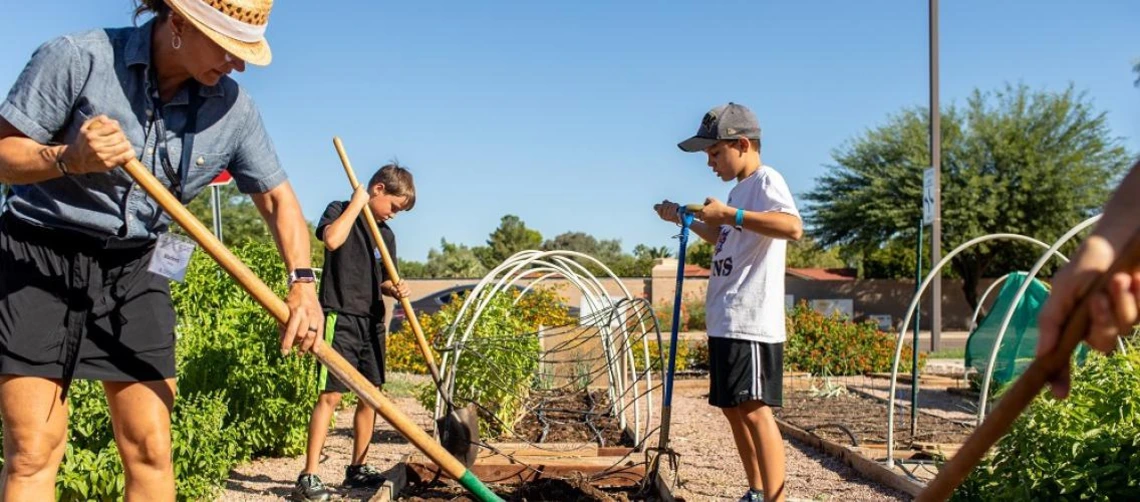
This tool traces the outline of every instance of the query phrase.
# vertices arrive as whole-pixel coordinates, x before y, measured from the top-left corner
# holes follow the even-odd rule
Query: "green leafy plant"
[[[494,435],[514,424],[531,389],[540,383],[536,378],[540,348],[537,332],[540,326],[561,326],[572,322],[556,291],[549,289],[536,289],[520,297],[518,292],[513,290],[497,293],[486,306],[476,323],[470,338],[462,345],[457,365],[455,393],[456,404],[461,406],[468,402],[476,402],[490,411],[494,418],[486,417],[480,427]],[[443,330],[455,322],[463,303],[463,298],[451,302],[436,314],[420,317],[426,333],[429,327],[435,328],[434,340],[442,340]],[[422,385],[417,397],[426,408],[434,409],[437,394],[433,383]],[[420,357],[413,346],[400,345],[400,360],[412,361]],[[465,327],[469,324],[474,309],[468,309],[458,326]],[[395,337],[410,338],[410,327],[404,327]]]
[[[983,460],[955,494],[953,500],[1135,500],[1140,493],[1140,354],[1131,351],[1107,357],[1091,354],[1085,364],[1074,370],[1071,396],[1062,402],[1046,396],[1039,396],[1013,425],[1009,433],[998,442],[992,455]]]
[[[174,301],[179,313],[178,370],[180,392],[186,394],[217,392],[228,402],[227,426],[236,429],[242,438],[241,458],[262,455],[283,456],[301,454],[305,445],[308,421],[317,396],[317,365],[312,357],[281,357],[279,349],[279,333],[276,321],[204,253],[197,253],[187,272],[187,281],[173,288]],[[285,295],[284,268],[274,246],[265,242],[250,242],[236,249],[235,253],[283,299]]]

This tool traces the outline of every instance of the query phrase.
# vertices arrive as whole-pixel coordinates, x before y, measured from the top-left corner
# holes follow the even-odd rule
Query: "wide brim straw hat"
[[[265,66],[272,61],[272,53],[265,36],[273,0],[165,0],[170,7],[213,41],[232,55],[254,65]]]

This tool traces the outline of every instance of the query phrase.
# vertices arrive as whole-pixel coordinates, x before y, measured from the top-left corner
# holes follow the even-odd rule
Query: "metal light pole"
[[[930,142],[931,166],[934,171],[934,217],[932,227],[932,264],[940,263],[941,257],[941,142],[939,92],[939,44],[938,17],[939,5],[938,0],[929,0],[929,29],[930,115]],[[933,283],[932,294],[932,324],[931,351],[938,351],[941,347],[942,305],[942,287],[941,275],[937,275]]]
[[[221,207],[220,194],[221,186],[215,185],[210,187],[212,192],[211,194],[212,214],[213,226],[214,234],[219,241],[223,241],[222,230]]]
[[[217,175],[208,185],[211,190],[211,203],[212,209],[213,231],[215,236],[219,241],[223,242],[222,223],[222,201],[221,190],[223,186],[234,182],[232,177],[227,168]]]

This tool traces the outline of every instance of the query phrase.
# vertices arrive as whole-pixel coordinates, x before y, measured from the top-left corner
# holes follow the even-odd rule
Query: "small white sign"
[[[934,168],[929,168],[924,171],[923,182],[923,193],[922,197],[923,215],[923,224],[928,225],[932,224],[934,220],[934,190],[935,186],[934,177]]]
[[[854,310],[853,305],[854,303],[852,299],[823,299],[819,300],[811,300],[810,304],[812,309],[826,316],[831,316],[837,314],[841,317],[849,319],[853,317]]]
[[[876,323],[880,331],[890,332],[893,331],[892,319],[892,315],[868,315],[868,319]]]

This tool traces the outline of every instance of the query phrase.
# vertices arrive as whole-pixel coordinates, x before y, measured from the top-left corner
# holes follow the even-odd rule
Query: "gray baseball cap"
[[[745,138],[759,140],[762,133],[755,114],[745,106],[731,102],[714,108],[705,114],[696,135],[678,144],[679,148],[686,152],[697,152],[702,151],[722,140]]]

